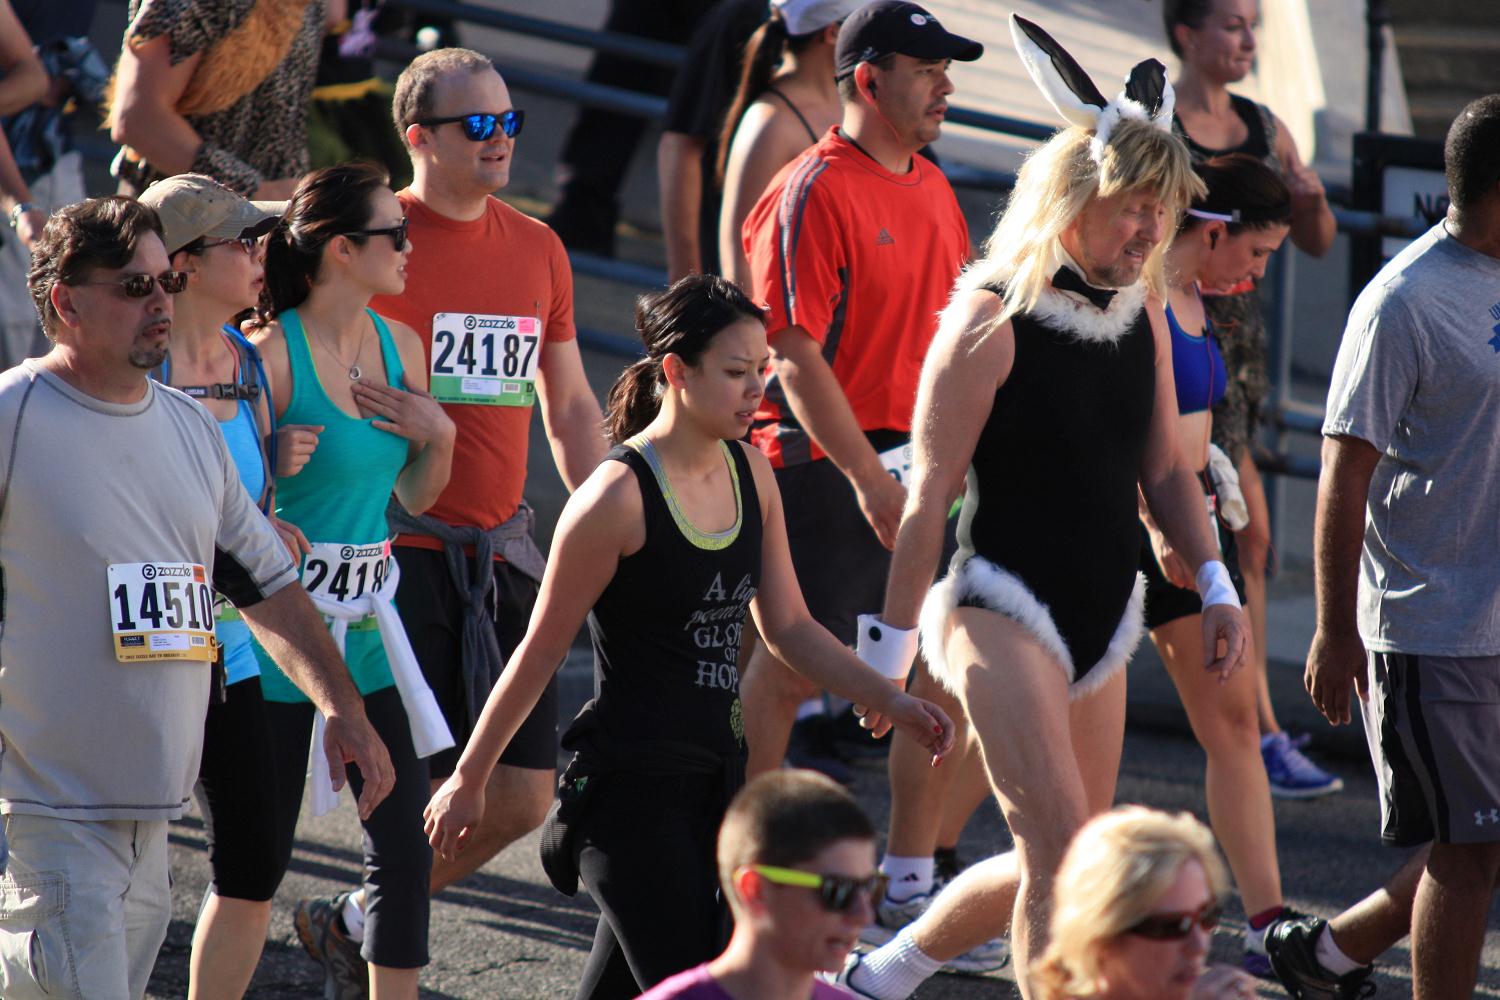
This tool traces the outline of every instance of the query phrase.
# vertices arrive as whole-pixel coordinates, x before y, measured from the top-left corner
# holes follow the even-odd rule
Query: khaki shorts
[[[82,821],[12,813],[3,818],[10,854],[9,865],[0,880],[0,997],[10,1000],[73,998],[80,1000],[138,1000],[143,997],[171,916],[166,821]]]
[[[1381,792],[1382,841],[1393,846],[1410,846],[1431,841],[1456,844],[1500,842],[1500,694],[1500,656],[1461,658],[1373,652],[1369,656],[1370,699],[1360,706]]]

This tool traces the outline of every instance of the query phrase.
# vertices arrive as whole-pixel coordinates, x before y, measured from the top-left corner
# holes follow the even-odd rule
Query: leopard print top
[[[307,121],[325,21],[325,0],[307,0],[300,27],[284,59],[260,84],[229,107],[209,114],[185,116],[205,142],[191,169],[214,177],[247,197],[263,179],[296,178],[308,171]],[[133,44],[163,36],[167,38],[173,65],[209,48],[240,25],[255,5],[278,0],[130,0],[128,10]]]

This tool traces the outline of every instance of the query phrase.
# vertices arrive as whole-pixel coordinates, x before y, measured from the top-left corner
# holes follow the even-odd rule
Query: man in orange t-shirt
[[[969,253],[968,227],[943,172],[917,151],[937,139],[953,87],[946,70],[951,59],[977,60],[983,46],[949,32],[915,3],[869,3],[844,22],[835,52],[843,121],[778,174],[747,218],[742,231],[753,280],[753,297],[767,305],[773,368],[751,437],[776,467],[794,566],[812,616],[843,641],[854,645],[857,614],[881,605],[892,546],[905,500],[903,473],[909,465],[911,421],[920,370],[940,312]],[[798,704],[817,692],[758,644],[742,686],[751,775],[780,766]]]
[[[406,67],[396,85],[393,113],[413,163],[414,182],[397,195],[406,213],[412,245],[404,294],[374,299],[372,309],[412,326],[423,338],[432,392],[458,427],[452,474],[445,491],[422,519],[391,505],[401,579],[395,601],[419,662],[448,722],[457,746],[428,759],[434,789],[451,774],[498,672],[525,634],[545,562],[531,538],[531,510],[523,501],[532,410],[539,400],[557,468],[570,490],[582,482],[605,455],[601,411],[584,373],[573,321],[572,275],[564,247],[550,228],[491,196],[505,186],[523,117],[491,62],[480,53],[454,48],[423,54]],[[470,873],[513,841],[541,825],[553,798],[557,744],[555,679],[503,754],[486,787],[486,812],[457,860],[434,859],[433,893]],[[361,893],[345,893],[332,899],[298,903],[296,924],[305,945],[332,973],[358,966]]]

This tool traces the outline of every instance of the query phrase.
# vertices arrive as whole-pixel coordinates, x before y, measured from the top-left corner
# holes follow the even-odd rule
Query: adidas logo
[[[877,246],[892,245],[896,242],[884,226],[880,230],[875,242]]]

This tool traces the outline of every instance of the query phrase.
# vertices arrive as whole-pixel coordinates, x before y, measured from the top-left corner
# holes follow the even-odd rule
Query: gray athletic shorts
[[[1410,846],[1431,841],[1454,844],[1500,842],[1500,664],[1500,657],[1448,657],[1387,653],[1369,653],[1370,700],[1360,706],[1381,792],[1382,842],[1394,846]]]

